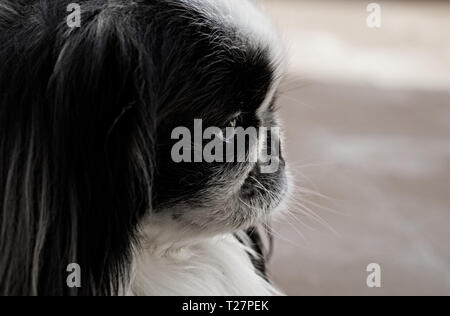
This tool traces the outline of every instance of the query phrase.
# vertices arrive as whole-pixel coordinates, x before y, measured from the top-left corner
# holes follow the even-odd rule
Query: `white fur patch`
[[[161,296],[259,296],[282,295],[279,291],[257,274],[246,251],[251,251],[241,244],[231,235],[203,240],[190,246],[162,253],[143,248],[136,257],[134,274],[132,282],[130,295]]]

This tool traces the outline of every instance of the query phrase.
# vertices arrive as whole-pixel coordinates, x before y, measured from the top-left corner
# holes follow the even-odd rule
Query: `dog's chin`
[[[276,214],[282,207],[286,199],[289,186],[286,173],[283,169],[275,175],[271,175],[271,186],[264,186],[263,179],[257,179],[251,173],[236,192],[230,191],[226,192],[222,189],[211,188],[203,193],[201,197],[156,210],[149,215],[142,225],[142,230],[149,245],[153,247],[163,247],[168,246],[178,248],[204,238],[218,236],[236,232],[268,222],[272,215]]]

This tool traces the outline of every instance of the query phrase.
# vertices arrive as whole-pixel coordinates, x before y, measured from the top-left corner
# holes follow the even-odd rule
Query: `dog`
[[[204,127],[216,127],[220,130],[237,127],[248,128],[279,127],[276,109],[277,90],[285,69],[283,46],[275,29],[254,4],[246,0],[76,0],[80,21],[78,27],[68,24],[69,7],[74,0],[0,0],[0,295],[282,295],[270,281],[265,270],[265,239],[262,229],[272,215],[283,208],[289,188],[287,167],[282,153],[270,159],[277,161],[277,171],[262,173],[263,161],[246,159],[253,153],[258,157],[272,146],[270,140],[280,140],[281,136],[273,134],[259,146],[248,144],[243,147],[245,161],[175,162],[173,158],[174,138],[173,132],[178,126],[192,131],[196,120],[201,120]],[[79,286],[68,286],[66,269],[70,263],[81,267]],[[225,144],[235,141],[235,134],[222,138]]]

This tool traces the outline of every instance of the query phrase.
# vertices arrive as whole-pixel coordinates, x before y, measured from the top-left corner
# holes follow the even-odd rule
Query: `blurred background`
[[[289,295],[450,295],[450,47],[450,16],[449,1],[377,1],[381,8],[381,28],[369,28],[366,22],[368,1],[351,1],[257,0],[279,28],[288,50],[288,73],[282,85],[279,100],[286,138],[285,149],[297,189],[290,207],[290,214],[278,219],[274,225],[275,237],[275,253],[271,261],[271,273],[275,283]],[[368,289],[366,266],[377,262],[381,267],[381,288]]]

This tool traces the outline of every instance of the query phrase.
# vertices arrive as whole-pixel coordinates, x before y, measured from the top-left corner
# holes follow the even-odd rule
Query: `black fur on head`
[[[267,51],[260,47],[251,47],[237,35],[237,30],[217,28],[197,10],[175,0],[95,1],[76,1],[82,6],[82,23],[80,28],[69,28],[66,23],[68,0],[0,0],[0,295],[100,295],[119,294],[127,279],[140,220],[155,209],[155,205],[168,205],[197,196],[208,184],[204,177],[212,175],[211,170],[202,166],[174,166],[167,159],[167,138],[171,129],[178,125],[187,125],[195,118],[204,118],[210,125],[225,126],[234,112],[239,111],[247,113],[243,124],[259,126],[273,124],[273,103],[262,121],[255,113],[276,78]],[[69,289],[66,284],[66,266],[71,263],[80,264],[82,271],[82,288]],[[201,171],[202,176],[186,186],[179,181],[180,174]],[[268,181],[283,181],[281,171]]]

